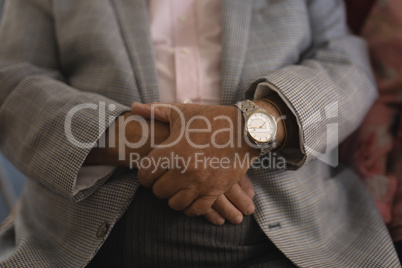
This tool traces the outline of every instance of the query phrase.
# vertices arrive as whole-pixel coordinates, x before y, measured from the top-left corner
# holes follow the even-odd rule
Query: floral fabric
[[[361,177],[364,183],[373,197],[379,210],[388,226],[394,241],[402,241],[402,105],[402,0],[377,0],[370,13],[362,29],[361,34],[368,42],[373,66],[379,90],[379,98],[372,107],[359,129],[352,137],[347,140],[341,149],[344,156],[354,167]]]

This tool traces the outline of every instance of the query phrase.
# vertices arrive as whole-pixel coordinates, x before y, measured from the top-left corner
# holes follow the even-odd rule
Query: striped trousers
[[[252,216],[245,216],[242,224],[236,225],[226,223],[222,226],[215,226],[211,224],[202,217],[191,218],[169,208],[166,200],[160,200],[154,197],[151,190],[141,187],[137,192],[135,198],[127,211],[114,228],[106,241],[88,267],[231,267],[296,267],[275,246],[262,231]]]

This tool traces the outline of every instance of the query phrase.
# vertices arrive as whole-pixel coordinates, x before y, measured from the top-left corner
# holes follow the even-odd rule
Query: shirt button
[[[103,238],[106,234],[109,228],[108,224],[105,222],[103,223],[102,223],[98,229],[96,236],[99,238]]]
[[[188,104],[192,103],[191,99],[185,99],[183,102],[183,103]]]
[[[191,54],[191,50],[187,48],[183,48],[182,51],[184,54],[189,55]]]

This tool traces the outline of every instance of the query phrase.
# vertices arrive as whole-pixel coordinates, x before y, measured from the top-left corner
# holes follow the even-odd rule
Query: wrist
[[[132,154],[136,154],[141,158],[148,155],[155,147],[167,139],[170,133],[168,124],[153,120],[152,121],[144,119],[140,121],[134,118],[137,115],[131,112],[124,113],[121,118],[116,122],[115,137],[116,137],[115,146],[110,148],[113,159],[120,165],[131,167],[130,159]]]
[[[169,134],[169,128],[167,124],[156,121],[152,122],[155,126],[152,130],[150,120],[145,120],[146,124],[142,124],[137,120],[130,120],[130,117],[135,116],[135,114],[131,112],[126,112],[121,115],[110,125],[105,134],[105,141],[102,147],[93,148],[87,157],[84,164],[87,165],[113,165],[130,166],[129,160],[130,158],[130,154],[134,153],[142,157],[147,155],[153,149],[152,145],[158,145],[168,138]],[[140,142],[144,137],[145,133],[149,133],[144,143]]]

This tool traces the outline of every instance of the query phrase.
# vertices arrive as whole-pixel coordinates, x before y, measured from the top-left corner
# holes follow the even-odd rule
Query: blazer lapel
[[[139,92],[141,99],[144,103],[159,101],[159,92],[156,69],[150,30],[149,12],[146,0],[111,0],[112,5],[113,4],[117,14],[117,18],[121,28],[124,41],[131,61]]]
[[[222,93],[222,104],[227,105],[233,104],[236,100],[236,92],[238,89],[247,47],[252,13],[253,1],[251,0],[223,0],[222,5],[222,24],[223,28],[222,39]]]

